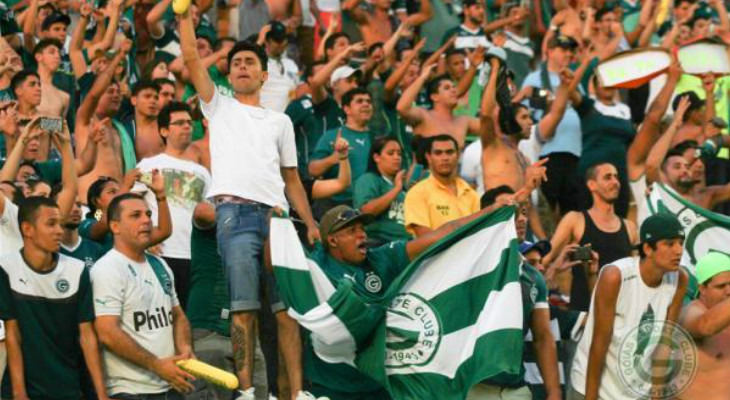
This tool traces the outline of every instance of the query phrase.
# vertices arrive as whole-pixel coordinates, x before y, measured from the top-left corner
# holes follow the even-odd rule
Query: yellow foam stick
[[[191,0],[172,0],[172,5],[173,11],[177,14],[181,14],[185,13],[188,9],[191,3]]]
[[[176,364],[182,369],[188,372],[196,377],[231,390],[234,390],[238,388],[239,384],[237,377],[233,374],[198,360],[192,359],[178,360]]]

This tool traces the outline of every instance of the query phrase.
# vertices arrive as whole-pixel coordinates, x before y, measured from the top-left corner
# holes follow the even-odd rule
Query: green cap
[[[696,265],[696,276],[699,284],[703,284],[710,280],[714,276],[724,272],[730,271],[730,257],[726,254],[715,251],[711,251],[702,257]]]
[[[662,240],[684,238],[685,234],[684,230],[681,224],[674,215],[667,213],[660,213],[651,216],[644,220],[640,229],[640,243],[655,242]]]
[[[372,218],[369,214],[362,214],[360,211],[345,205],[340,205],[328,210],[322,217],[320,221],[320,232],[322,243],[327,244],[327,237],[331,234],[357,221],[360,221],[366,223],[370,222]]]

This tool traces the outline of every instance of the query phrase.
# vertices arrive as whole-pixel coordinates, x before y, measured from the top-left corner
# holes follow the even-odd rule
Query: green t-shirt
[[[584,96],[581,104],[575,107],[581,121],[582,135],[582,153],[579,163],[579,176],[583,176],[586,170],[591,166],[601,162],[611,162],[617,169],[622,180],[626,182],[626,154],[636,132],[633,126],[627,106],[623,105],[615,108],[620,111],[622,106],[627,113],[625,118],[604,115],[595,109],[596,101]]]
[[[468,102],[465,104],[461,104],[456,107],[453,112],[453,116],[462,116],[475,117],[478,115],[483,91],[483,87],[479,85],[478,81],[475,77],[467,93],[468,97]]]
[[[346,120],[346,116],[343,110],[330,95],[321,102],[314,105],[314,112],[316,117],[322,120],[322,124],[321,129],[323,133],[329,130],[338,128],[344,125]]]
[[[88,217],[83,220],[79,226],[79,235],[83,238],[98,244],[100,245],[104,253],[108,252],[109,250],[113,248],[113,235],[109,232],[105,235],[103,240],[101,242],[93,240],[90,236],[90,232],[92,227],[99,221],[92,217]]]
[[[371,135],[369,131],[355,131],[346,126],[343,126],[339,129],[333,129],[325,132],[319,140],[312,156],[312,160],[319,160],[330,156],[334,151],[334,145],[338,131],[341,129],[342,134],[342,138],[348,141],[350,149],[348,156],[351,168],[351,173],[352,181],[355,181],[367,171],[368,161],[371,145]],[[352,187],[337,195],[333,196],[334,200],[340,202],[350,202],[352,199]],[[339,166],[335,165],[326,172],[324,177],[330,179],[335,178],[339,171]]]
[[[404,204],[405,198],[405,191],[402,190],[391,203],[389,208],[376,217],[373,221],[366,226],[367,233],[369,238],[375,239],[385,242],[410,239],[410,235],[405,230]],[[377,173],[369,172],[359,178],[355,183],[354,188],[353,203],[355,208],[360,208],[367,203],[384,195],[393,189],[394,185],[391,181]]]
[[[320,244],[315,245],[314,251],[310,254],[310,258],[318,264],[331,282],[337,287],[340,281],[352,281],[354,291],[367,301],[371,299],[375,300],[384,293],[392,282],[409,263],[405,241],[400,241],[387,244],[367,251],[366,261],[359,267],[349,265],[332,258]],[[340,392],[361,394],[378,391],[382,389],[381,385],[374,380],[350,365],[342,363],[334,364],[324,362],[315,355],[308,331],[305,336],[304,356],[305,378],[317,384]]]
[[[43,273],[36,273],[25,262],[20,251],[4,255],[0,261],[0,320],[16,320],[22,339],[21,348],[24,365],[25,385],[29,398],[40,399],[78,400],[81,396],[79,365],[81,354],[79,344],[79,324],[94,321],[94,313],[89,272],[78,260],[56,254],[57,264],[53,270]],[[4,373],[2,387],[2,398],[12,398],[11,373]]]
[[[285,114],[290,117],[294,128],[298,167],[301,176],[305,177],[308,176],[308,164],[319,139],[322,135],[322,119],[315,117],[314,106],[311,96],[307,94],[290,102],[285,111]]]
[[[218,252],[215,228],[203,230],[193,226],[191,237],[191,284],[186,311],[191,327],[209,330],[226,337],[230,336],[230,325],[229,314],[230,300],[226,280],[223,273],[222,262]]]
[[[99,259],[105,254],[101,246],[94,241],[80,237],[79,242],[74,248],[69,248],[61,244],[60,253],[78,260],[82,261],[87,269],[90,269],[95,263]]]
[[[536,268],[523,261],[520,281],[522,298],[523,320],[523,333],[526,335],[530,328],[532,320],[532,314],[535,309],[544,308],[548,308],[547,297],[548,294],[547,285],[544,278]],[[524,377],[525,373],[525,369],[524,364],[521,364],[520,372],[516,375],[511,374],[501,373],[494,377],[487,379],[486,383],[503,387],[509,387],[513,388],[520,387],[525,385]]]

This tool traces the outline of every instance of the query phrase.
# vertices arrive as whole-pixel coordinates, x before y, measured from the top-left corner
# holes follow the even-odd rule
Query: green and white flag
[[[350,281],[342,280],[334,285],[316,263],[305,256],[290,220],[271,218],[271,246],[272,262],[282,298],[290,306],[289,314],[310,332],[315,353],[326,362],[351,364],[380,382],[396,400],[411,399],[464,399],[471,386],[484,379],[500,374],[519,374],[522,357],[523,335],[522,295],[519,281],[521,258],[518,252],[513,217],[515,208],[502,208],[467,225],[435,244],[410,264],[391,285],[381,299],[367,301],[356,294]]]
[[[695,265],[700,258],[710,251],[717,251],[728,253],[728,245],[730,241],[730,218],[703,208],[688,201],[670,187],[661,183],[654,183],[651,193],[648,197],[648,204],[650,213],[669,212],[676,216],[684,228],[685,234],[684,252],[682,258],[681,265],[685,266],[691,273],[695,273]]]

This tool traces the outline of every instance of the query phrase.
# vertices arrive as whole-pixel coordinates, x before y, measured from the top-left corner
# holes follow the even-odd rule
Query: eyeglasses
[[[192,126],[193,125],[193,121],[191,120],[176,120],[178,121],[174,121],[170,122],[170,126],[171,125],[182,127],[188,125]]]

